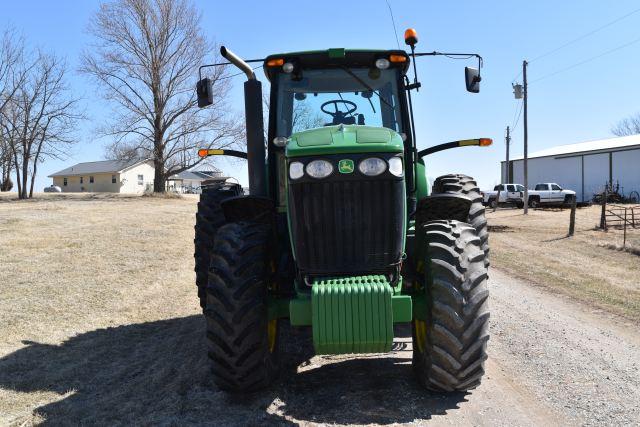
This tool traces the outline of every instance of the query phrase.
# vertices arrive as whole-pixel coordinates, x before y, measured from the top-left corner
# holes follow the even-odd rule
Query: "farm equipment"
[[[195,252],[198,293],[207,323],[208,351],[216,384],[224,390],[245,392],[265,387],[277,376],[279,361],[279,329],[286,322],[295,327],[311,327],[316,354],[375,353],[391,351],[395,324],[411,323],[413,338],[413,363],[418,380],[428,389],[445,393],[476,388],[484,374],[489,314],[487,304],[488,235],[481,194],[473,178],[455,173],[436,178],[431,191],[427,185],[424,156],[453,147],[491,145],[490,138],[456,140],[417,151],[411,93],[420,89],[415,61],[420,56],[442,55],[478,58],[478,68],[465,67],[466,90],[479,92],[481,57],[475,54],[415,53],[416,31],[406,30],[405,41],[412,51],[334,49],[271,55],[261,61],[270,84],[267,144],[264,139],[261,83],[247,62],[222,46],[220,54],[232,63],[248,76],[244,84],[247,152],[202,148],[199,156],[229,155],[248,159],[250,193],[246,196],[238,184],[204,185],[196,218]],[[200,107],[213,104],[211,79],[201,77],[196,87]],[[413,60],[414,81],[406,75]]]

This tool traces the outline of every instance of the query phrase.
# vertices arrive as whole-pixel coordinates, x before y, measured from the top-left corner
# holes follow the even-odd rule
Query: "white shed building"
[[[602,191],[607,182],[619,183],[621,192],[627,195],[632,191],[640,191],[640,135],[633,135],[587,142],[557,146],[530,154],[528,164],[528,177],[529,189],[539,182],[556,182],[564,188],[576,191],[577,201],[590,202],[594,194]],[[507,175],[506,161],[502,161],[501,167],[503,182],[524,183],[523,162],[523,157],[517,157],[509,162],[510,175]]]

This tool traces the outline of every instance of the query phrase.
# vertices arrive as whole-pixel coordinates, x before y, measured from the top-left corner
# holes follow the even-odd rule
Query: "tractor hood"
[[[293,134],[290,138],[286,150],[287,157],[293,157],[349,153],[366,153],[370,152],[383,153],[403,153],[403,144],[402,137],[396,132],[387,128],[357,125],[338,125],[312,129]]]

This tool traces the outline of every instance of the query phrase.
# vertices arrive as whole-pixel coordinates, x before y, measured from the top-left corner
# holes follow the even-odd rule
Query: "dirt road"
[[[495,268],[490,273],[491,335],[487,373],[482,385],[471,393],[445,396],[431,395],[422,390],[412,378],[410,330],[399,330],[394,352],[388,355],[311,357],[307,331],[286,331],[290,340],[284,351],[284,371],[279,382],[268,390],[248,396],[229,396],[217,390],[210,380],[204,340],[204,323],[199,311],[193,280],[192,235],[194,202],[190,200],[86,199],[75,201],[32,202],[21,204],[0,204],[0,244],[13,255],[0,259],[0,425],[27,425],[43,421],[52,424],[238,425],[337,424],[529,425],[640,424],[640,333],[637,326],[568,298],[511,277]],[[148,212],[142,222],[138,212]]]

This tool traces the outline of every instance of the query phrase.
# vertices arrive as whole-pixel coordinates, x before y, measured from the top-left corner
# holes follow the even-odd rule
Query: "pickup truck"
[[[483,204],[487,205],[494,208],[499,204],[515,204],[517,208],[522,208],[524,205],[524,186],[520,184],[512,184],[502,184],[496,185],[492,191],[482,192],[483,196]],[[499,194],[499,201],[498,198],[498,192]]]
[[[535,185],[534,190],[529,190],[528,194],[530,207],[535,208],[545,204],[551,205],[552,204],[558,205],[569,204],[576,196],[575,191],[563,189],[561,186],[556,183],[539,183]]]

